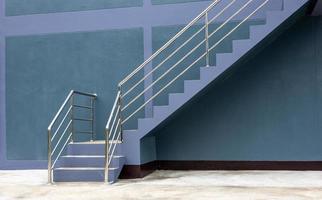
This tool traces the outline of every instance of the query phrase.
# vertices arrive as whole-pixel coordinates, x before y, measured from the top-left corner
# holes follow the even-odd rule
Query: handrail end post
[[[51,130],[52,129],[48,128],[48,183],[51,184],[52,184],[53,180],[52,182],[52,161],[51,156],[52,152],[51,147]]]
[[[206,12],[205,15],[205,32],[206,48],[206,67],[209,67],[209,23],[208,16],[208,12]]]
[[[105,163],[104,178],[104,182],[107,183],[109,182],[109,178],[108,173],[109,175],[108,171],[109,173],[109,162],[108,164],[109,158],[109,130],[107,127],[105,130]]]

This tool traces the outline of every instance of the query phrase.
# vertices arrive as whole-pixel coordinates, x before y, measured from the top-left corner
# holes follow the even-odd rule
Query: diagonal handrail
[[[188,39],[182,44],[173,52],[172,53],[149,72],[133,86],[126,92],[121,96],[124,98],[126,96],[134,89],[143,81],[145,80],[154,72],[159,68],[167,61],[187,44],[193,39],[202,31],[206,28],[207,25],[203,25],[201,28]],[[219,17],[224,12],[234,3],[237,1],[235,0],[233,0],[224,8],[215,16],[210,20],[209,19],[209,24],[211,23]]]
[[[184,33],[191,27],[195,24],[210,10],[216,5],[220,2],[220,0],[216,0],[212,3],[203,11],[194,19],[180,31],[172,38],[158,50],[153,54],[138,67],[131,73],[119,83],[119,86],[121,86],[145,66],[149,63],[157,56],[168,47],[178,38]]]
[[[232,5],[238,0],[232,0],[212,18],[209,21],[209,13],[221,0],[215,0],[203,11],[166,43],[126,77],[118,84],[118,91],[105,130],[105,181],[108,182],[108,173],[109,167],[115,152],[116,147],[122,140],[122,126],[137,113],[182,76],[190,69],[203,59],[206,58],[206,66],[209,66],[209,53],[220,44],[229,36],[234,32],[251,17],[267,4],[269,0],[262,0],[262,3],[255,8],[250,14],[245,17],[234,27],[223,36],[212,46],[209,45],[209,39],[213,37],[218,31],[222,30],[224,26],[230,22],[239,14],[247,9],[256,0],[249,0],[244,4],[242,5],[219,26],[215,30],[210,33],[209,30],[209,26],[214,20],[223,15],[226,10],[232,7]],[[122,86],[127,82],[142,69],[164,51],[191,27],[197,24],[202,18],[205,18],[204,25],[195,32],[192,36],[187,39],[178,47],[174,50],[151,70],[135,83],[128,89],[124,92]],[[203,53],[190,64],[183,69],[180,73],[173,78],[164,86],[140,105],[134,111],[129,113],[128,116],[123,116],[122,112],[127,109],[144,94],[180,64],[193,53],[203,45],[205,45],[205,49]],[[174,64],[148,85],[145,85],[143,90],[139,92],[139,94],[129,99],[127,104],[123,105],[124,97],[128,96],[136,87],[150,76],[160,67],[176,54],[199,34],[203,31],[205,32],[205,38],[203,39],[197,44],[187,53],[183,56]]]

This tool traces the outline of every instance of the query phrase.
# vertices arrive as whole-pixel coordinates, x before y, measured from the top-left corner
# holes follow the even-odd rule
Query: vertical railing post
[[[104,180],[107,184],[109,181],[108,173],[109,169],[109,163],[108,165],[109,157],[109,129],[106,129],[105,132],[105,169]]]
[[[118,100],[118,104],[117,109],[119,106],[120,112],[119,110],[118,118],[120,121],[120,141],[123,141],[123,131],[122,116],[122,89],[120,85],[118,89],[120,93]],[[117,128],[116,126],[116,130],[117,132]]]
[[[52,183],[52,160],[51,155],[52,151],[51,144],[51,131],[52,130],[48,129],[48,183]]]
[[[206,12],[205,15],[205,32],[206,48],[206,65],[208,68],[209,64],[209,31],[208,16],[208,12]]]
[[[95,102],[94,103],[95,97],[91,97],[90,100],[91,98],[91,120],[92,118],[91,124],[92,130],[91,141],[94,141],[95,137],[94,127],[95,121],[94,121],[95,119],[94,110],[95,112],[94,108],[95,110],[94,106]]]
[[[71,110],[71,116],[70,114],[71,122],[71,142],[75,141],[74,140],[74,119],[73,121],[74,117],[74,92],[71,96],[70,102]]]

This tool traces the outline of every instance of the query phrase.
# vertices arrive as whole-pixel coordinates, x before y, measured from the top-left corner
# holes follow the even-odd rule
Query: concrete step
[[[97,155],[95,156],[101,155],[105,155],[105,142],[103,141],[99,143],[84,142],[86,143],[72,143],[68,144],[66,152],[66,155]],[[120,145],[116,145],[116,147],[115,154],[120,155],[121,155],[121,152]],[[119,141],[113,141],[113,143],[122,143]]]
[[[65,155],[67,156],[62,156],[59,161],[60,163],[60,167],[84,167],[100,168],[104,168],[105,164],[105,156],[103,155]]]
[[[84,182],[82,181],[91,182],[103,182],[104,180],[104,168],[95,168],[83,167],[85,168],[77,167],[61,167],[59,168],[55,168],[53,171],[53,178],[54,182]],[[109,180],[114,180],[118,177],[115,177],[116,172],[117,168],[110,168],[109,171]]]
[[[78,167],[85,168],[83,167],[98,168],[104,168],[105,166],[105,156],[99,155],[65,155],[67,156],[62,156],[59,160],[59,167]],[[125,157],[121,155],[114,155],[112,160],[111,163],[110,167],[115,168],[121,167],[121,163],[120,160],[123,159],[124,161]]]

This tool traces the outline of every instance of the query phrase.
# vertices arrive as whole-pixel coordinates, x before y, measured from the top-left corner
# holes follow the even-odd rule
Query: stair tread
[[[64,155],[66,156],[62,156],[60,157],[69,158],[103,158],[106,156],[102,155]]]
[[[95,141],[91,141],[79,142],[73,142],[69,144],[105,144],[105,140],[99,140]],[[109,141],[109,143],[122,143],[122,141],[118,140],[112,140],[114,141]]]
[[[59,168],[54,168],[54,170],[94,170],[92,171],[99,170],[105,170],[105,168],[95,167],[57,167]],[[109,170],[115,170],[119,168],[117,168],[109,168]]]
[[[60,157],[69,158],[105,158],[105,155],[64,155],[66,156],[62,156]],[[121,157],[125,157],[122,155],[114,155],[113,157],[117,158]]]

